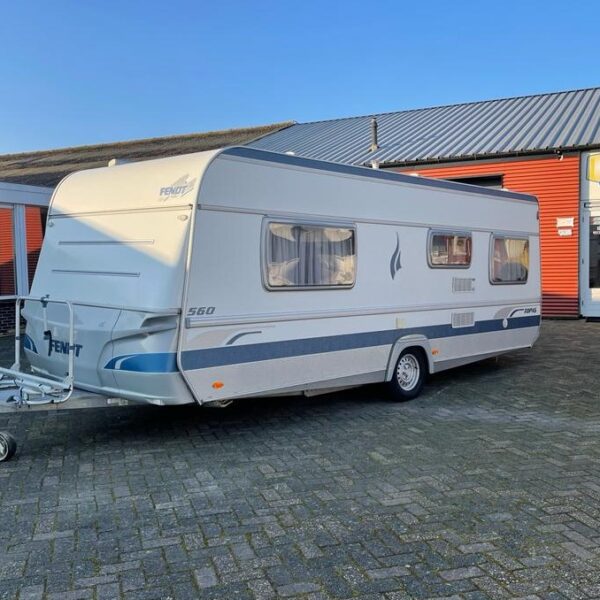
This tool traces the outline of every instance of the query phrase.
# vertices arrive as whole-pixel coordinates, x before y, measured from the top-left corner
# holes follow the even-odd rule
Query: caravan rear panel
[[[86,171],[71,175],[60,184],[51,202],[46,236],[31,292],[31,296],[67,299],[75,305],[76,348],[75,376],[78,388],[157,403],[177,403],[193,401],[177,370],[175,356],[190,229],[197,193],[203,170],[210,159],[210,153],[202,159],[197,156],[178,159],[175,165],[169,159]],[[38,302],[27,302],[24,312],[27,322],[27,353],[35,370],[63,377],[67,364],[68,320],[66,306],[49,305],[45,311]]]

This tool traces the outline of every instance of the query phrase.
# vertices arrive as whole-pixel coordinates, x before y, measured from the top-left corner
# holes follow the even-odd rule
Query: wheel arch
[[[414,347],[421,349],[426,360],[428,373],[434,373],[434,367],[430,344],[429,340],[426,336],[417,334],[418,335],[407,335],[398,339],[391,348],[386,370],[385,381],[391,381],[397,361],[401,353],[406,349]]]

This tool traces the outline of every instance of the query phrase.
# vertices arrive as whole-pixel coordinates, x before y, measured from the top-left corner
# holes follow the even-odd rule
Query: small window
[[[491,274],[490,279],[492,284],[521,284],[526,283],[528,277],[529,265],[529,243],[528,239],[520,238],[513,238],[501,236],[493,236],[491,248],[492,254],[490,262]]]
[[[355,228],[301,224],[269,222],[267,230],[266,245],[266,283],[269,288],[278,289],[329,287],[351,287],[355,281],[356,263]]]
[[[430,266],[436,268],[467,268],[471,265],[472,245],[471,233],[443,232],[431,232],[429,238],[429,250],[428,254]]]

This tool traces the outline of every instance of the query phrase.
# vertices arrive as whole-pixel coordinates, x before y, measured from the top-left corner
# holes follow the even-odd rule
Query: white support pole
[[[15,204],[13,207],[13,235],[16,281],[16,291],[18,296],[27,296],[29,292],[28,267],[27,255],[26,232],[25,205],[20,204]]]

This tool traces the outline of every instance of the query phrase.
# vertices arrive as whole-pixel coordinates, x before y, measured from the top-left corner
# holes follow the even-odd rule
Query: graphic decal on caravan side
[[[176,360],[176,353],[164,352],[156,353],[134,354],[116,357],[112,359],[106,364],[105,369],[138,372],[167,373],[173,373],[178,371]]]
[[[360,348],[390,345],[396,342],[399,336],[420,334],[430,339],[434,339],[500,331],[539,326],[540,316],[525,316],[506,319],[494,319],[476,322],[470,327],[457,329],[450,324],[369,332],[270,342],[218,347],[195,350],[187,350],[182,353],[182,365],[184,370],[192,370],[220,366],[285,358]],[[137,372],[177,372],[176,353],[148,353],[144,354],[120,356],[113,358],[105,365],[104,369]]]
[[[37,354],[38,352],[37,348],[34,342],[31,337],[27,334],[23,334],[23,344],[24,348]]]
[[[451,324],[434,325],[421,327],[366,332],[271,342],[217,347],[183,351],[181,357],[183,370],[192,370],[219,366],[313,354],[320,354],[360,348],[392,345],[402,336],[422,334],[429,339],[435,339],[460,336],[472,334],[494,332],[540,326],[540,316],[526,316],[507,319],[494,319],[478,321],[468,328],[455,329]]]
[[[397,240],[396,247],[392,255],[390,262],[390,270],[392,279],[394,279],[399,269],[401,269],[401,254],[399,238],[399,234],[396,232],[396,238]]]

